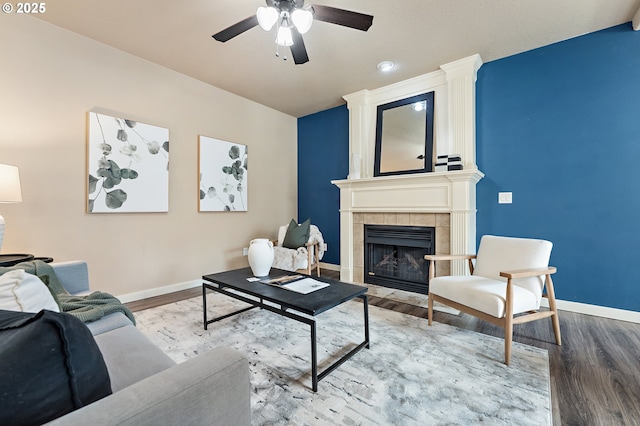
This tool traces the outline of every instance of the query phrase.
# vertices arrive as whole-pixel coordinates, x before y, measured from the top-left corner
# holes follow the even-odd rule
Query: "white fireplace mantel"
[[[366,90],[345,96],[350,115],[350,156],[358,162],[352,162],[348,179],[331,181],[340,188],[340,218],[341,280],[354,282],[354,213],[450,213],[450,249],[452,254],[474,253],[476,240],[475,216],[476,212],[476,183],[485,175],[477,169],[475,150],[475,90],[476,74],[482,63],[478,54],[441,66],[441,70],[371,91]],[[463,171],[421,173],[379,177],[373,177],[376,109],[379,105],[430,91],[435,91],[435,145],[438,154],[456,154],[462,157]],[[452,274],[463,274],[464,262],[452,262],[451,269]]]

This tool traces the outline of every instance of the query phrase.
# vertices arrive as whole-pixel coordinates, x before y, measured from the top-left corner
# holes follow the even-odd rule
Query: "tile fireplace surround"
[[[436,226],[436,254],[458,254],[475,253],[476,237],[475,217],[476,211],[475,186],[484,175],[475,165],[475,88],[476,74],[482,63],[479,54],[440,66],[440,70],[372,91],[365,90],[345,96],[350,116],[350,152],[352,160],[349,179],[332,181],[340,190],[340,217],[341,281],[363,283],[364,257],[364,224]],[[431,91],[435,91],[435,155],[460,154],[464,168],[460,171],[421,173],[379,177],[373,177],[376,115],[377,106]],[[450,266],[444,263],[437,265],[437,274],[465,274],[466,268],[464,261],[453,261]]]

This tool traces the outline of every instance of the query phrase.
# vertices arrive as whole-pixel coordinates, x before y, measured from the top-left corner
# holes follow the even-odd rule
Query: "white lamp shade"
[[[279,16],[278,12],[275,8],[271,7],[259,7],[256,14],[260,27],[266,31],[269,31],[274,25],[277,21]]]
[[[19,174],[19,171],[17,167],[12,165],[0,164],[0,202],[5,203],[10,203],[21,202],[22,198]]]
[[[289,46],[293,45],[293,41],[292,37],[291,28],[282,26],[278,28],[278,30],[276,39],[276,43],[281,46]]]
[[[311,11],[307,9],[296,9],[291,13],[291,18],[299,33],[304,34],[309,31],[312,25],[313,21],[313,15]]]

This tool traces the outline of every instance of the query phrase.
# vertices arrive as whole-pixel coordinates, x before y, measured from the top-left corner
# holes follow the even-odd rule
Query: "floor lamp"
[[[17,167],[12,165],[0,164],[0,203],[12,203],[21,202],[22,198],[19,174],[19,171]],[[5,223],[4,219],[0,214],[0,248],[1,250],[5,229]]]

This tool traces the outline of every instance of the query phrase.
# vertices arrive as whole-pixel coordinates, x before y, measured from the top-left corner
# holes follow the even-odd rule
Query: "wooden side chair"
[[[280,269],[288,270],[311,275],[315,268],[316,276],[320,276],[320,261],[324,254],[324,240],[322,234],[317,226],[308,224],[309,228],[308,236],[304,237],[304,243],[300,241],[300,246],[296,248],[287,248],[285,242],[286,235],[291,224],[280,226],[277,240],[273,240],[274,248],[274,258],[273,267]]]
[[[428,324],[432,326],[433,310],[433,303],[438,302],[454,308],[503,328],[505,332],[505,364],[510,365],[513,325],[550,317],[552,323],[557,345],[561,345],[560,327],[551,275],[556,272],[556,268],[548,265],[552,247],[552,242],[542,240],[484,235],[481,240],[477,255],[426,255],[425,259],[430,261],[430,268],[428,304]],[[435,277],[435,261],[461,259],[468,260],[470,275]],[[548,298],[550,310],[539,311],[543,296]],[[473,259],[477,260],[474,268]]]

